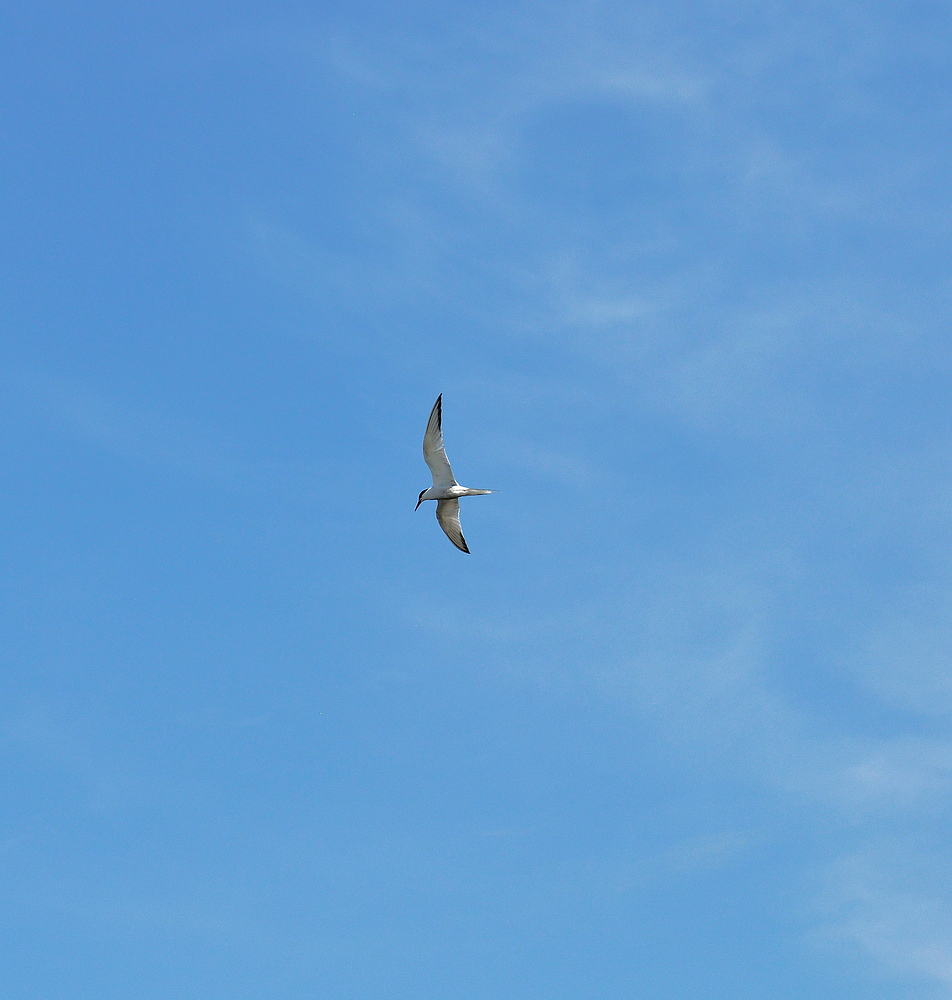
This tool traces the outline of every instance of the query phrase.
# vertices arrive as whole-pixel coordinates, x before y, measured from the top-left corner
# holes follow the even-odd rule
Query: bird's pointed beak
[[[418,509],[422,502],[422,499],[419,499],[416,506],[415,506],[414,510],[415,512],[417,508]]]

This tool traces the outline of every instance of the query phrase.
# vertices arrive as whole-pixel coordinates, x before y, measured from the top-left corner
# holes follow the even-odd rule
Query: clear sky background
[[[0,718],[0,995],[21,1000],[615,1000],[827,1000],[937,1000],[952,997],[952,18],[947,3],[557,2],[111,3],[8,2],[0,15],[0,411],[3,472]],[[420,451],[426,416],[441,391],[448,453],[463,484],[501,491],[461,503],[470,557],[455,551],[416,496],[430,481]]]

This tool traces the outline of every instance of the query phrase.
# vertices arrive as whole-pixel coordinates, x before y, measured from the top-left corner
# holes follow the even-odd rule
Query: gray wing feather
[[[441,404],[442,394],[437,400],[430,414],[423,442],[423,452],[425,461],[431,471],[434,487],[442,489],[457,485],[449,462],[446,455],[443,440],[441,425]]]
[[[459,516],[459,501],[455,499],[439,500],[437,504],[436,517],[441,527],[447,536],[457,548],[466,553],[470,552],[463,536]]]

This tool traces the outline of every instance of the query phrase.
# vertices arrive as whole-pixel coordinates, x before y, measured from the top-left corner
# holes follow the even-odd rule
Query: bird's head
[[[416,507],[413,509],[417,510],[420,505],[423,501],[424,496],[428,490],[423,490],[419,495],[418,501]]]

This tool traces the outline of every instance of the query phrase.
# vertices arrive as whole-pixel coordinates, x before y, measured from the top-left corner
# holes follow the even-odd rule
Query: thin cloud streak
[[[464,76],[451,73],[441,48],[337,39],[328,61],[357,89],[403,95],[404,111],[387,139],[431,173],[426,212],[415,215],[412,184],[406,192],[409,249],[377,261],[372,270],[333,264],[332,282],[355,289],[437,289],[441,310],[486,322],[487,307],[462,293],[461,271],[478,268],[511,305],[494,316],[501,334],[585,364],[534,380],[537,393],[582,398],[638,418],[649,414],[745,455],[756,446],[773,448],[773,494],[765,486],[760,507],[740,497],[693,562],[672,544],[659,560],[630,570],[623,554],[605,564],[615,588],[586,602],[571,593],[555,611],[513,613],[508,605],[478,616],[449,597],[441,611],[403,605],[402,619],[444,638],[449,631],[492,651],[497,674],[597,691],[624,705],[687,759],[703,748],[716,770],[731,768],[797,800],[802,811],[838,817],[844,860],[827,888],[851,913],[830,925],[877,962],[950,986],[949,940],[941,929],[946,902],[887,884],[893,856],[867,848],[887,816],[907,819],[894,833],[897,854],[916,845],[913,822],[942,810],[950,788],[949,744],[940,738],[869,734],[852,718],[838,719],[793,689],[800,663],[780,654],[790,635],[828,628],[816,672],[856,691],[879,727],[897,707],[916,719],[948,714],[948,514],[946,428],[920,431],[911,405],[886,406],[915,397],[921,380],[950,370],[948,276],[919,266],[921,246],[943,247],[949,236],[945,149],[915,137],[942,118],[933,96],[891,92],[884,75],[884,50],[901,66],[926,68],[936,53],[925,32],[854,4],[811,17],[792,5],[764,10],[704,5],[693,29],[679,23],[685,11],[645,8],[636,32],[618,6],[565,4],[556,11],[530,7],[484,29],[467,22],[446,29],[473,57]],[[674,174],[668,203],[681,207],[690,223],[651,216],[651,198],[636,204],[611,189],[597,212],[566,180],[562,199],[578,198],[571,213],[550,191],[562,175],[533,180],[562,150],[544,145],[552,120],[570,128],[594,109],[605,111],[606,135],[629,141],[634,169],[655,155]],[[582,489],[602,477],[606,462],[539,448],[514,435],[501,444],[504,463]],[[482,380],[518,403],[518,373],[486,362]],[[946,852],[919,845],[927,882],[941,877]],[[888,550],[901,553],[893,580],[869,582]],[[610,479],[620,495],[635,487],[639,473],[621,463]],[[914,100],[920,109],[890,125],[891,101]],[[598,163],[581,160],[581,187],[596,186]],[[652,153],[654,119],[674,145]],[[393,204],[382,199],[375,211],[385,229]],[[701,45],[714,30],[718,46]],[[865,256],[860,247],[890,248]]]

